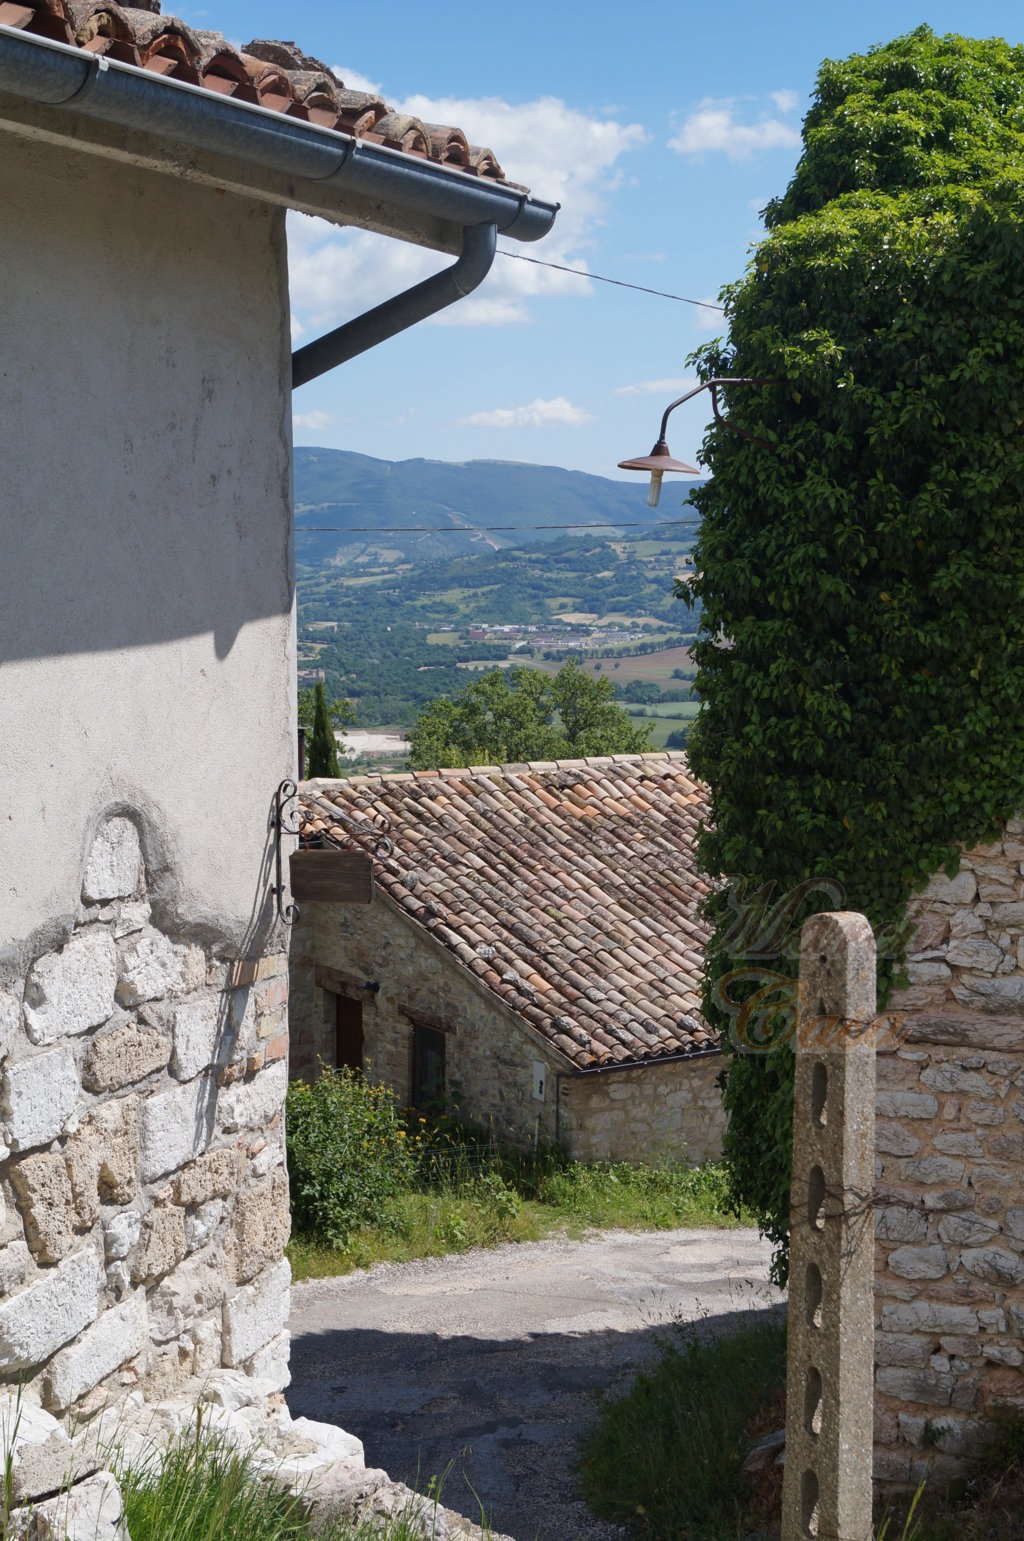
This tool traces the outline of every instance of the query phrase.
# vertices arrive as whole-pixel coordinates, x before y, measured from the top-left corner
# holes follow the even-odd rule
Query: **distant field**
[[[688,727],[693,718],[644,718],[632,715],[631,720],[634,726],[640,727],[648,725],[652,728],[650,743],[652,749],[664,749],[667,745],[667,740],[670,734]]]
[[[625,684],[631,681],[655,682],[662,685],[682,684],[686,681],[673,681],[673,669],[682,668],[692,673],[694,667],[688,647],[675,647],[629,657],[606,656],[601,658],[582,660],[582,667],[587,673],[597,676],[605,674],[615,683]],[[533,666],[551,674],[557,673],[564,660],[536,660]]]
[[[455,646],[459,644],[460,640],[460,633],[453,631],[440,631],[427,634],[427,643],[436,645]]]
[[[649,717],[691,719],[696,716],[699,706],[699,701],[691,702],[670,702],[656,703],[644,706],[644,710]]]

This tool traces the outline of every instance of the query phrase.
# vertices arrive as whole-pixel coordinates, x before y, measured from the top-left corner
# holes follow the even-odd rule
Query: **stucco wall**
[[[264,850],[273,787],[294,768],[294,579],[290,511],[289,337],[283,213],[203,188],[0,133],[0,269],[4,276],[3,342],[0,357],[0,501],[4,538],[0,577],[0,723],[5,799],[0,827],[0,966],[24,967],[41,948],[67,936],[77,908],[83,862],[101,815],[128,807],[144,826],[154,913],[201,936],[245,942],[266,929]]]
[[[148,1401],[179,1393],[225,1365],[277,1388],[287,1382],[288,1204],[283,1152],[287,971],[274,905],[270,813],[275,785],[294,770],[294,571],[291,532],[288,310],[283,215],[206,188],[0,133],[0,269],[5,277],[0,386],[3,552],[0,568],[0,742],[4,771],[0,855],[0,1383],[25,1382],[25,1401],[76,1421],[139,1390]],[[71,1469],[68,1437],[54,1433],[54,1461],[44,1474],[18,1477],[19,1502],[61,1486]]]
[[[307,1078],[316,1074],[318,1054],[328,1064],[334,1064],[334,1031],[325,1015],[324,987],[363,1002],[364,1057],[372,1074],[393,1086],[404,1103],[412,1096],[412,1035],[414,1019],[446,1031],[446,1072],[464,1116],[521,1145],[559,1141],[580,1159],[681,1159],[697,1162],[720,1156],[724,1119],[720,1095],[712,1083],[720,1067],[719,1057],[590,1077],[573,1077],[571,1065],[548,1046],[538,1033],[500,1003],[427,934],[378,891],[369,907],[308,904],[291,937],[290,969],[291,1074]],[[547,1066],[544,1102],[533,1099],[535,1060]],[[366,983],[379,983],[379,991],[366,990]]]

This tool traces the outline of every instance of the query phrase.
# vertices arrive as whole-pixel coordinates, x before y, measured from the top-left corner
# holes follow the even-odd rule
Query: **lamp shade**
[[[648,472],[658,471],[663,472],[676,472],[696,476],[701,474],[699,469],[673,458],[664,439],[655,444],[649,455],[635,458],[618,463],[618,468]]]

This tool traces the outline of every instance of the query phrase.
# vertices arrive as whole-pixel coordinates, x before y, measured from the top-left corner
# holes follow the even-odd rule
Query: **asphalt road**
[[[626,1385],[676,1321],[701,1321],[710,1332],[745,1313],[778,1305],[779,1295],[767,1283],[770,1248],[752,1231],[607,1232],[585,1241],[550,1240],[401,1265],[380,1265],[364,1273],[296,1285],[292,1293],[292,1384],[287,1397],[293,1413],[337,1423],[364,1441],[367,1462],[420,1489],[447,1470],[442,1498],[448,1506],[479,1520],[481,1503],[492,1527],[520,1541],[610,1541],[622,1532],[593,1518],[575,1494],[572,1472],[577,1437],[591,1419],[598,1394]]]

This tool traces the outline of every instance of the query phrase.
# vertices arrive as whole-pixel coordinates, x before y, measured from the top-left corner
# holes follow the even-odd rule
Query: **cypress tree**
[[[307,777],[312,778],[320,777],[337,778],[340,774],[336,741],[330,721],[323,682],[318,680],[315,687],[313,729],[307,752]]]

